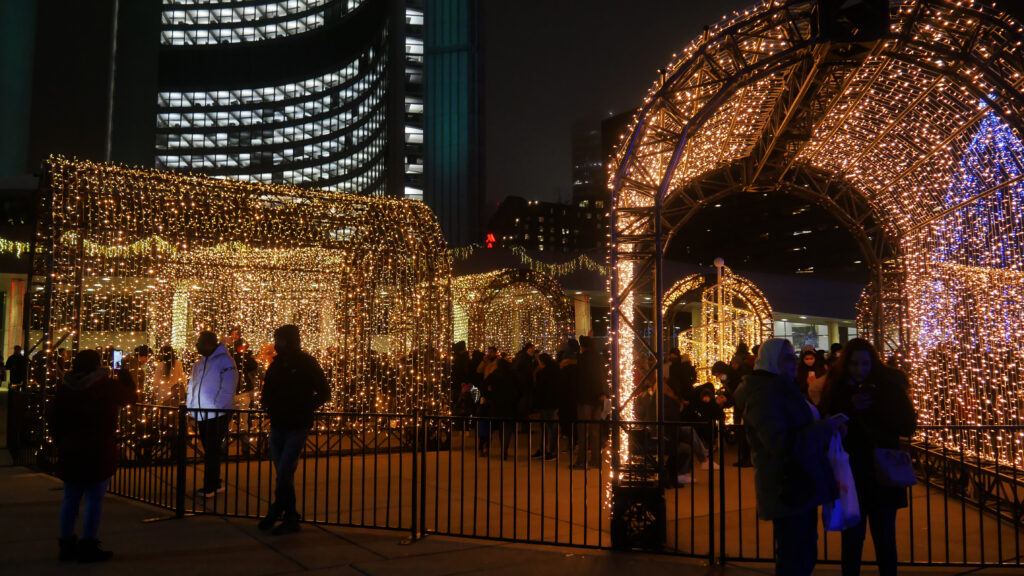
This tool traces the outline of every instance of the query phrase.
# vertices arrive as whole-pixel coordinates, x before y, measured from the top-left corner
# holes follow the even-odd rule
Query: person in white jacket
[[[205,456],[204,483],[198,494],[208,498],[225,491],[220,476],[220,466],[222,449],[230,424],[237,378],[235,362],[213,332],[205,331],[198,336],[196,347],[201,359],[192,368],[187,390],[187,406],[190,410],[190,414],[195,420]]]

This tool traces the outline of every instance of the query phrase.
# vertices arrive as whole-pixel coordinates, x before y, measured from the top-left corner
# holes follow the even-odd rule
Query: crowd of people
[[[602,422],[610,413],[609,392],[607,386],[608,356],[601,339],[582,336],[577,339],[567,339],[552,355],[527,342],[513,356],[491,345],[485,350],[468,351],[465,342],[456,342],[453,352],[451,377],[453,413],[457,416],[482,418],[472,424],[478,435],[478,449],[481,456],[488,456],[491,450],[490,441],[495,434],[501,437],[500,455],[506,459],[513,457],[510,450],[518,424],[532,417],[539,421],[538,445],[531,455],[535,459],[556,460],[560,449],[573,452],[572,468],[600,468],[603,443]]]
[[[774,522],[777,568],[780,574],[811,574],[816,559],[818,507],[835,500],[838,488],[826,452],[839,433],[860,499],[860,521],[842,531],[843,575],[859,574],[864,539],[870,527],[881,575],[896,574],[895,511],[907,505],[907,489],[880,481],[876,450],[899,448],[899,438],[911,435],[917,423],[905,374],[883,364],[872,344],[858,338],[832,348],[828,355],[807,346],[797,354],[789,340],[772,339],[750,350],[741,342],[729,362],[716,362],[709,370],[716,382],[700,382],[691,358],[673,348],[664,367],[663,402],[659,402],[655,365],[641,358],[636,363],[636,392],[624,402],[662,448],[665,486],[691,484],[695,467],[713,467],[706,446],[715,440],[708,422],[724,419],[726,410],[733,409],[739,467],[753,466],[759,518]],[[96,540],[103,495],[117,464],[116,429],[118,407],[141,401],[138,384],[149,377],[148,394],[185,403],[203,447],[205,472],[196,496],[210,499],[225,490],[219,473],[224,442],[239,396],[267,412],[270,422],[269,443],[277,477],[274,502],[258,527],[278,535],[300,530],[293,477],[315,414],[332,396],[327,377],[318,359],[302,350],[298,326],[286,325],[275,331],[273,351],[253,355],[237,329],[222,338],[211,332],[200,333],[194,345],[199,358],[187,373],[173,348],[164,345],[156,356],[156,366],[149,366],[154,353],[146,346],[137,347],[113,373],[101,350],[82,350],[67,364],[48,415],[65,489],[60,515],[59,559],[100,562],[112,556]],[[552,355],[527,342],[514,356],[493,347],[470,352],[463,341],[455,344],[451,360],[451,406],[463,429],[476,431],[480,456],[514,457],[511,444],[522,426],[540,426],[529,447],[532,458],[551,460],[569,451],[572,469],[600,468],[610,409],[609,358],[602,339],[583,337],[565,340]],[[84,499],[82,538],[75,537],[76,518]],[[8,361],[8,370],[17,371],[20,363]],[[491,438],[501,437],[492,449]]]

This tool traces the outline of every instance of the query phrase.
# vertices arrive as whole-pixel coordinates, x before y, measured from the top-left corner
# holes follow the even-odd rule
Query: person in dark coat
[[[818,506],[835,498],[837,489],[827,457],[828,446],[839,425],[835,419],[822,420],[816,410],[803,396],[795,384],[796,360],[792,344],[785,339],[771,339],[762,344],[753,373],[746,377],[735,393],[737,410],[743,417],[751,448],[755,473],[754,480],[758,514],[761,519],[773,521],[774,526],[776,561],[776,574],[790,576],[806,576],[812,573],[816,562]]]
[[[556,458],[558,449],[558,423],[554,422],[561,400],[561,376],[558,364],[549,354],[540,354],[535,376],[537,407],[540,412],[542,435],[542,446],[531,456],[551,460]]]
[[[5,366],[10,378],[10,385],[11,389],[17,389],[26,383],[27,375],[27,358],[23,355],[21,346],[14,346],[13,353],[6,361]]]
[[[733,369],[731,365],[724,362],[719,361],[714,363],[711,370],[712,376],[721,384],[724,397],[720,404],[724,409],[734,405],[735,393],[743,380],[738,371]],[[743,468],[752,466],[749,447],[744,426],[742,413],[738,410],[734,410],[734,416],[733,420],[737,443],[738,459],[732,465]]]
[[[916,427],[917,417],[908,393],[909,383],[903,372],[883,366],[875,348],[868,341],[856,338],[846,344],[826,382],[822,405],[828,414],[846,414],[848,430],[843,443],[848,454],[861,511],[860,523],[842,532],[842,564],[844,576],[859,575],[866,528],[869,523],[881,576],[897,574],[897,557],[895,523],[897,510],[908,506],[907,488],[880,485],[877,480],[874,461],[874,448],[899,449],[899,438],[912,436]]]
[[[515,356],[512,363],[518,384],[518,403],[516,416],[524,419],[535,410],[534,402],[537,400],[534,396],[534,376],[537,366],[536,347],[528,341]]]
[[[296,325],[285,325],[274,331],[276,356],[266,372],[261,397],[261,403],[271,422],[270,437],[271,456],[276,470],[275,498],[267,514],[259,523],[259,528],[265,531],[273,528],[272,534],[286,534],[298,531],[300,516],[296,508],[294,477],[300,455],[308,434],[314,423],[314,414],[331,396],[323,369],[315,358],[302,350],[299,329]],[[275,528],[274,524],[283,514],[284,521]]]
[[[567,439],[569,451],[573,449],[573,430],[577,415],[577,410],[573,392],[577,386],[579,346],[578,340],[573,339],[567,339],[563,350],[559,352],[556,361],[558,362],[561,394],[558,411],[560,434]]]
[[[71,370],[57,387],[50,415],[50,427],[57,453],[57,475],[64,483],[64,495],[60,512],[60,561],[96,562],[112,559],[113,553],[100,548],[97,536],[105,491],[118,463],[118,449],[116,437],[118,408],[138,402],[136,387],[128,369],[121,369],[114,378],[103,364],[100,353],[94,350],[82,350],[75,356]],[[85,501],[82,539],[76,542],[74,530],[79,509],[83,496]]]
[[[453,348],[453,353],[451,375],[451,396],[453,404],[457,404],[461,397],[464,384],[471,383],[470,366],[471,360],[465,341],[458,341]]]
[[[581,336],[580,352],[576,382],[576,386],[573,392],[577,410],[577,417],[582,421],[595,421],[603,418],[603,405],[608,393],[607,388],[608,370],[603,353],[595,339]],[[577,439],[579,443],[573,469],[600,468],[602,459],[601,454],[602,444],[600,436],[600,425],[595,422],[586,423],[582,422],[577,424]]]
[[[510,456],[510,446],[515,433],[515,418],[517,414],[518,396],[519,388],[517,379],[510,362],[498,357],[494,368],[484,380],[483,401],[488,407],[487,416],[501,420],[491,422],[492,431],[499,431],[503,438],[503,449],[502,456],[507,460]]]

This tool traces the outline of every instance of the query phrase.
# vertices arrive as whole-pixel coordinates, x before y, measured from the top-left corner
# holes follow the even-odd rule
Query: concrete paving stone
[[[404,531],[355,528],[332,526],[323,526],[324,530],[337,535],[361,547],[376,553],[382,558],[401,558],[453,553],[473,549],[486,549],[501,545],[501,542],[489,540],[465,538],[454,538],[430,536],[411,543],[408,542],[409,533]]]

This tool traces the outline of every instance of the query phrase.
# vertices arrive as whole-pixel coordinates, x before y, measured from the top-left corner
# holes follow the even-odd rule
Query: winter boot
[[[281,516],[281,508],[275,504],[272,504],[266,516],[259,521],[258,525],[258,529],[265,532],[271,529]]]
[[[79,562],[84,563],[102,562],[111,560],[113,556],[113,552],[101,549],[99,540],[95,539],[83,539],[78,542],[77,558]]]
[[[282,535],[295,533],[300,531],[299,516],[286,515],[282,523],[274,528],[271,532],[272,535]]]
[[[77,548],[78,544],[76,535],[71,535],[71,536],[59,538],[59,560],[63,562],[68,561],[73,561],[77,559]]]

